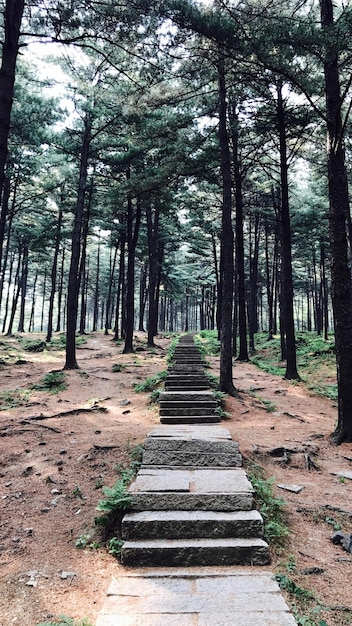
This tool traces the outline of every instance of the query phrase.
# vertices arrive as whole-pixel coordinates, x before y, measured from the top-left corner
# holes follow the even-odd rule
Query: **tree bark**
[[[49,300],[48,323],[46,341],[50,342],[52,338],[53,326],[54,301],[56,292],[57,274],[57,270],[59,253],[61,237],[61,231],[63,212],[61,205],[59,211],[56,227],[55,234],[55,242],[54,255],[51,274],[51,288]]]
[[[232,222],[232,199],[231,160],[227,127],[227,112],[226,89],[224,61],[220,58],[218,65],[219,120],[219,140],[221,160],[222,192],[221,246],[220,251],[220,279],[221,285],[220,338],[220,374],[219,389],[236,397],[237,393],[233,383],[232,366],[232,325],[233,303],[233,280],[234,274],[233,251],[234,240]]]
[[[280,220],[282,244],[281,248],[282,256],[282,301],[281,299],[283,317],[286,349],[286,368],[285,379],[299,379],[297,368],[293,300],[292,259],[291,234],[289,204],[288,172],[285,111],[282,93],[282,85],[280,81],[277,90],[277,119],[280,147],[280,169],[281,193]]]
[[[75,338],[77,319],[80,276],[79,278],[80,268],[81,238],[83,223],[85,199],[87,183],[87,175],[92,124],[91,116],[87,112],[84,122],[84,130],[80,158],[80,165],[77,196],[74,221],[71,244],[71,255],[67,299],[66,345],[66,360],[64,368],[66,370],[79,368],[76,358],[76,340]]]
[[[2,196],[5,179],[5,171],[8,152],[8,140],[10,129],[11,112],[12,108],[15,79],[16,64],[19,48],[19,44],[20,30],[24,7],[24,0],[6,0],[4,12],[4,39],[2,47],[2,60],[0,70],[0,200]]]
[[[134,352],[133,345],[134,317],[135,311],[134,299],[135,295],[135,254],[138,238],[141,216],[141,203],[137,199],[135,212],[133,209],[132,199],[128,197],[127,235],[127,245],[128,249],[127,258],[127,272],[126,315],[126,328],[125,343],[123,353],[130,353]]]
[[[347,228],[349,209],[348,180],[346,170],[343,140],[343,127],[341,109],[341,99],[338,62],[338,55],[334,43],[335,37],[332,31],[334,23],[333,5],[332,0],[320,0],[322,30],[326,34],[324,66],[327,124],[327,155],[329,202],[329,230],[331,257],[331,293],[334,318],[338,395],[338,422],[331,439],[337,444],[352,441],[352,289],[349,264]]]

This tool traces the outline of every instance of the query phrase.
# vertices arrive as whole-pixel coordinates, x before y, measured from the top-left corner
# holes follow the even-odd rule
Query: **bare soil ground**
[[[118,476],[116,465],[129,465],[133,448],[142,443],[149,430],[158,423],[158,408],[148,405],[148,394],[137,394],[132,386],[166,367],[166,353],[170,339],[157,338],[158,350],[145,350],[141,335],[136,344],[141,350],[132,355],[126,355],[103,334],[97,334],[78,349],[79,370],[66,373],[67,389],[57,394],[32,390],[25,405],[0,411],[0,626],[15,624],[31,626],[62,614],[78,619],[85,617],[93,624],[104,601],[111,576],[118,576],[122,569],[117,560],[103,548],[77,549],[75,540],[86,535],[98,543],[99,535],[94,523],[98,501],[102,498],[101,485],[113,486]],[[258,370],[254,365],[236,363],[234,367],[234,383],[241,392],[240,399],[227,398],[225,409],[231,416],[222,423],[239,443],[245,462],[253,461],[265,467],[269,476],[275,476],[275,492],[286,500],[291,534],[288,546],[279,557],[273,555],[273,567],[287,571],[285,564],[290,563],[295,571],[290,575],[300,587],[314,590],[320,601],[330,609],[318,615],[329,625],[352,624],[352,555],[331,543],[330,538],[339,522],[344,533],[352,533],[352,480],[339,478],[334,472],[352,470],[352,444],[332,447],[328,441],[336,418],[336,409],[329,400],[314,395],[301,384],[294,384]],[[64,367],[63,351],[21,352],[17,338],[3,338],[1,349],[7,364],[0,370],[0,390],[28,389],[48,372]],[[303,490],[296,494],[278,488],[280,483],[301,485]],[[218,357],[210,358],[213,374],[218,374]],[[112,371],[114,363],[127,366],[119,372]]]

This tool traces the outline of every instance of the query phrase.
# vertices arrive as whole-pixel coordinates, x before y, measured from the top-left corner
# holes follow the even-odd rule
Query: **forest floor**
[[[55,395],[30,388],[52,370],[60,370],[64,364],[63,350],[48,350],[38,353],[24,352],[17,338],[1,338],[1,354],[3,365],[0,374],[0,390],[3,406],[15,397],[24,404],[0,412],[0,625],[32,626],[63,614],[77,619],[86,617],[93,624],[102,605],[112,576],[118,576],[122,569],[117,560],[99,545],[99,533],[94,524],[97,504],[102,497],[102,485],[113,486],[118,476],[116,465],[129,465],[132,451],[158,422],[158,406],[149,404],[148,393],[135,393],[133,385],[166,368],[166,355],[170,339],[158,337],[156,350],[145,350],[145,337],[139,336],[136,344],[139,350],[132,355],[122,355],[122,347],[112,343],[111,338],[98,333],[76,350],[80,369],[64,373],[68,388]],[[328,439],[336,419],[336,410],[331,401],[313,394],[302,383],[294,384],[260,370],[251,363],[234,363],[234,382],[240,393],[240,399],[226,398],[225,409],[229,416],[223,423],[238,443],[246,464],[254,462],[264,467],[267,475],[275,477],[274,492],[285,498],[291,535],[288,544],[279,556],[273,553],[272,571],[280,571],[297,586],[291,588],[291,601],[298,602],[306,597],[302,589],[313,591],[316,598],[306,604],[311,620],[300,624],[352,624],[352,555],[330,541],[331,536],[339,524],[344,533],[352,533],[352,480],[338,477],[335,472],[352,470],[352,443],[333,448]],[[300,485],[302,489],[298,494],[277,487],[280,483]],[[211,372],[217,376],[219,359],[210,356]],[[77,549],[77,538],[85,544],[88,534],[91,548]],[[123,366],[119,372],[112,371],[115,364]]]

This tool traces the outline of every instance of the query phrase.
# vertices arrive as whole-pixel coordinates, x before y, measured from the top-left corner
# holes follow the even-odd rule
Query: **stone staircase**
[[[253,509],[253,490],[244,470],[237,443],[232,440],[229,432],[217,424],[219,417],[216,412],[217,404],[204,371],[204,363],[190,335],[181,339],[174,355],[174,361],[165,382],[165,389],[160,398],[160,420],[162,425],[149,433],[144,446],[142,465],[129,490],[132,500],[130,509],[123,519],[122,526],[123,543],[121,556],[123,565],[134,567],[176,567],[246,565],[264,565],[270,562],[268,545],[263,539],[263,521],[259,513]]]

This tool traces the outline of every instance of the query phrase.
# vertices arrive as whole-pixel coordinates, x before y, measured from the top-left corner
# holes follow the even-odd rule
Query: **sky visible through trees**
[[[316,1],[242,0],[131,2],[53,2],[6,0],[1,19],[2,63],[0,70],[0,323],[2,332],[43,332],[49,342],[55,332],[67,333],[66,368],[76,368],[75,334],[101,330],[124,342],[124,352],[133,351],[133,330],[146,331],[151,346],[157,333],[217,329],[221,343],[220,388],[233,394],[232,358],[246,359],[255,348],[255,334],[280,335],[287,378],[299,378],[295,354],[296,332],[307,331],[327,336],[335,331],[339,394],[338,425],[333,438],[338,442],[352,439],[352,362],[351,223],[349,201],[351,149],[352,9],[347,2]]]

